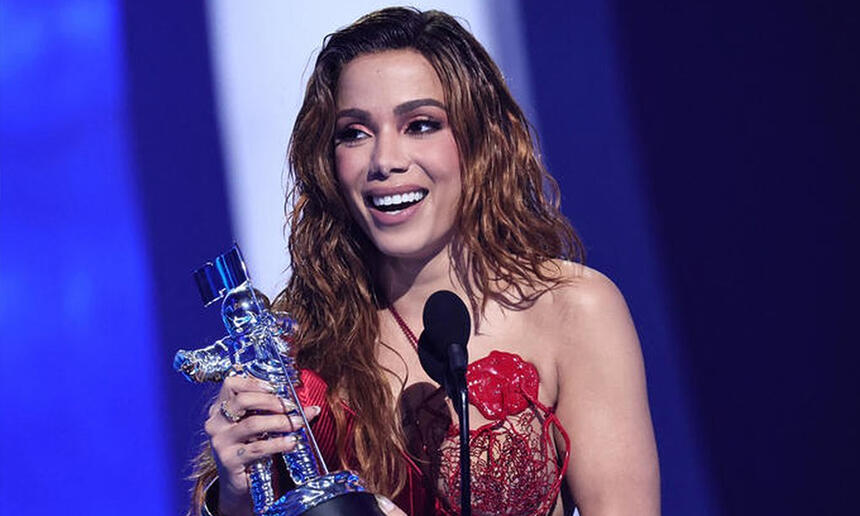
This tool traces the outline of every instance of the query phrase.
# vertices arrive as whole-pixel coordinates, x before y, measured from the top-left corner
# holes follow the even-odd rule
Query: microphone
[[[423,313],[424,328],[418,341],[418,352],[421,365],[430,377],[445,388],[447,393],[456,403],[457,393],[456,376],[464,373],[469,360],[466,347],[471,331],[471,323],[469,313],[463,301],[453,292],[441,290],[431,295],[426,302]]]
[[[425,304],[423,315],[424,328],[418,340],[418,353],[420,362],[426,373],[435,381],[443,386],[452,401],[460,423],[460,458],[461,516],[471,516],[470,463],[469,440],[468,393],[465,375],[468,363],[467,343],[471,333],[471,320],[467,307],[457,295],[449,291],[441,290],[432,294]]]

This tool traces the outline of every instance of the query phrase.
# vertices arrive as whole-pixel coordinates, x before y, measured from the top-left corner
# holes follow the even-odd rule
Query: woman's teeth
[[[382,211],[391,212],[399,211],[422,200],[426,195],[426,191],[416,191],[400,194],[389,195],[381,196],[371,196],[371,201],[374,207]]]

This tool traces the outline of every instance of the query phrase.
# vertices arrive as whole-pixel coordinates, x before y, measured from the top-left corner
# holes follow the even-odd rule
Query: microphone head
[[[418,354],[421,365],[425,372],[437,383],[444,386],[446,382],[445,372],[446,368],[446,359],[437,355],[431,350],[434,346],[428,342],[431,340],[426,331],[420,334],[418,345]]]
[[[469,339],[471,330],[471,321],[467,307],[455,293],[445,290],[441,290],[432,294],[425,304],[423,315],[424,331],[430,331],[440,349],[447,350],[447,345],[451,343],[466,345]]]
[[[440,290],[430,296],[425,304],[423,315],[424,329],[419,339],[418,346],[418,352],[420,361],[427,374],[437,382],[444,385],[449,362],[449,345],[454,344],[461,345],[464,351],[471,333],[471,321],[467,307],[457,295],[450,291]]]

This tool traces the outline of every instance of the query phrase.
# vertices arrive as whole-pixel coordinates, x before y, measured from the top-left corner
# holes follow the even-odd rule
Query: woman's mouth
[[[417,189],[412,191],[395,194],[379,195],[367,195],[365,199],[368,205],[373,208],[382,212],[393,215],[398,213],[420,202],[426,197],[429,192],[425,189]]]

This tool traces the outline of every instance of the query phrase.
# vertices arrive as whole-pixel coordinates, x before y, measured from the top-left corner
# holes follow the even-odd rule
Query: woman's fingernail
[[[383,512],[387,513],[393,510],[395,506],[394,506],[393,502],[386,497],[382,495],[377,494],[375,496],[377,500],[378,504],[380,508]]]
[[[291,424],[295,427],[299,427],[303,426],[304,422],[302,418],[299,416],[291,416],[289,417]]]
[[[276,391],[275,387],[269,383],[264,381],[258,381],[258,383],[261,387],[263,389],[271,393],[275,393]]]
[[[314,405],[306,407],[306,412],[309,416],[314,417],[318,416],[321,412],[321,407],[319,406]]]

